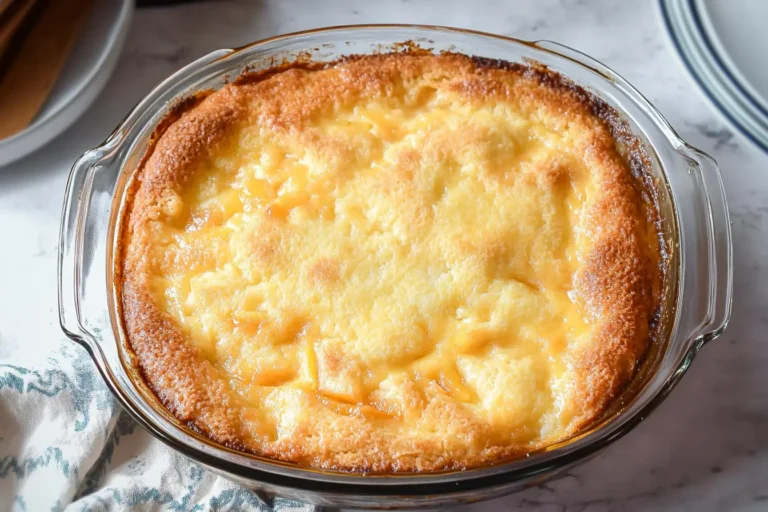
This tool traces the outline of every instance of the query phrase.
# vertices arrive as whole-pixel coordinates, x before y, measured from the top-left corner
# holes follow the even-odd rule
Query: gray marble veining
[[[700,93],[672,51],[653,0],[635,2],[560,0],[511,2],[507,1],[428,0],[360,1],[242,0],[194,3],[185,6],[138,10],[117,70],[99,99],[78,122],[44,149],[0,171],[0,356],[15,344],[61,337],[56,317],[55,261],[60,205],[68,168],[79,154],[103,140],[129,110],[150,88],[182,65],[217,48],[237,46],[275,34],[326,25],[395,22],[453,25],[532,39],[550,39],[572,46],[606,63],[628,79],[656,105],[685,140],[713,155],[722,167],[733,224],[736,259],[734,315],[724,336],[704,348],[677,389],[643,424],[590,461],[557,481],[470,509],[500,511],[585,511],[596,512],[656,510],[737,511],[768,510],[768,355],[768,187],[768,156],[730,129]]]

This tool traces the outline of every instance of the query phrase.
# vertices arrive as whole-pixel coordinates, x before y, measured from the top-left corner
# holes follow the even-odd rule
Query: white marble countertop
[[[489,1],[449,0],[305,1],[297,0],[223,1],[137,11],[115,74],[97,101],[75,125],[40,151],[0,171],[0,361],[17,345],[45,339],[66,343],[56,320],[55,263],[61,200],[69,167],[79,154],[99,143],[150,88],[182,65],[217,48],[236,46],[272,35],[326,25],[395,22],[453,25],[529,39],[552,39],[588,53],[622,74],[656,105],[686,141],[713,155],[722,167],[733,222],[736,263],[734,315],[725,335],[704,348],[679,386],[649,418],[594,459],[554,482],[474,509],[551,511],[730,510],[768,510],[768,363],[768,350],[764,342],[768,326],[768,229],[768,157],[728,127],[694,85],[668,43],[654,0],[631,2],[570,0]]]

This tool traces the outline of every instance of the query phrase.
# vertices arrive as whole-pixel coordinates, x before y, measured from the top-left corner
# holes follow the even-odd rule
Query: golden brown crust
[[[324,436],[322,431],[301,431],[289,442],[260,443],[243,423],[243,415],[254,417],[226,385],[226,377],[187,343],[179,327],[153,303],[147,280],[147,246],[153,223],[175,208],[173,200],[194,173],[197,165],[228,139],[235,127],[250,123],[265,130],[301,132],[306,123],[340,103],[353,104],[360,96],[385,98],[403,88],[403,82],[425,75],[442,81],[468,101],[481,103],[493,99],[518,103],[531,113],[541,109],[565,125],[580,126],[582,139],[573,142],[584,150],[584,160],[600,185],[600,193],[588,202],[585,236],[592,242],[574,279],[574,289],[588,309],[588,317],[600,324],[594,341],[575,348],[570,362],[578,378],[575,400],[584,405],[568,427],[571,434],[595,420],[630,381],[653,336],[653,324],[660,307],[664,265],[653,194],[639,144],[609,106],[557,74],[542,67],[477,59],[455,54],[435,56],[414,52],[349,58],[330,65],[289,68],[257,74],[224,87],[191,106],[163,132],[136,177],[135,194],[130,200],[122,235],[121,288],[123,323],[138,365],[151,389],[177,418],[222,444],[260,455],[320,468],[359,471],[428,471],[474,467],[510,459],[533,449],[496,440],[487,427],[451,401],[435,399],[422,405],[436,423],[456,426],[455,435],[463,439],[449,450],[428,440],[394,437],[374,428],[370,422],[356,420],[354,415],[377,414],[379,409],[355,409],[348,420],[334,425],[334,436]],[[332,259],[320,258],[309,267],[306,278],[316,286],[331,287],[339,278],[339,265]],[[554,166],[538,178],[552,188],[569,180],[567,174]],[[254,247],[256,257],[270,258],[275,250],[266,235]],[[483,249],[493,259],[505,248],[501,243]],[[318,368],[338,363],[319,354]],[[423,390],[415,390],[406,400],[423,401]],[[426,215],[414,201],[414,223]],[[327,406],[344,408],[344,404],[335,402]]]

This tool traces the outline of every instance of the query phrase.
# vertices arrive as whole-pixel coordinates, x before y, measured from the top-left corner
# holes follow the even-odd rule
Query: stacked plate
[[[129,26],[135,2],[131,0],[0,0],[0,167],[16,160],[43,146],[68,127],[90,106],[106,83],[116,63]]]
[[[670,36],[684,63],[706,94],[732,125],[768,153],[768,0],[660,0],[661,13]]]

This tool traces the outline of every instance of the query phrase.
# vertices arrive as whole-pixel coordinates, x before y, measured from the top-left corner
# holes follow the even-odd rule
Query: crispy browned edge
[[[211,365],[202,363],[174,323],[155,306],[139,279],[127,279],[129,261],[125,259],[133,220],[143,208],[138,192],[146,182],[150,189],[163,184],[151,182],[158,177],[147,173],[148,162],[153,158],[178,170],[174,179],[184,181],[191,162],[226,136],[228,123],[238,115],[236,104],[214,101],[200,111],[204,100],[216,92],[208,89],[180,101],[167,113],[153,132],[143,159],[131,179],[120,224],[118,249],[114,258],[119,315],[128,343],[126,349],[143,380],[161,402],[182,424],[219,444],[246,453],[323,469],[358,472],[418,472],[464,469],[503,462],[526,455],[520,448],[495,446],[473,458],[458,460],[440,455],[429,463],[415,458],[403,461],[382,460],[360,456],[354,463],[336,461],[331,453],[324,459],[308,458],[291,449],[270,453],[256,450],[245,443],[236,409],[229,407],[231,395]],[[612,219],[615,237],[591,253],[584,269],[576,277],[575,287],[596,315],[609,306],[618,312],[616,320],[603,325],[599,336],[606,344],[593,344],[575,361],[583,381],[577,399],[584,404],[584,412],[571,423],[571,435],[595,422],[631,382],[650,345],[658,341],[660,321],[664,313],[663,290],[668,286],[670,245],[660,225],[658,186],[646,149],[619,113],[604,101],[562,75],[536,62],[524,64],[444,52],[440,55],[469,59],[477,69],[501,70],[520,74],[579,102],[608,128],[618,151],[633,176],[618,177],[623,194],[629,184],[638,203],[629,204],[619,198],[619,216],[609,200],[595,209]],[[256,72],[245,71],[233,85],[257,83],[290,69],[316,70],[365,59],[374,59],[433,54],[410,43],[392,53],[343,57],[335,62],[317,63],[303,57],[293,62],[284,62]],[[638,214],[649,229],[643,234],[652,254],[638,254],[633,244]]]

